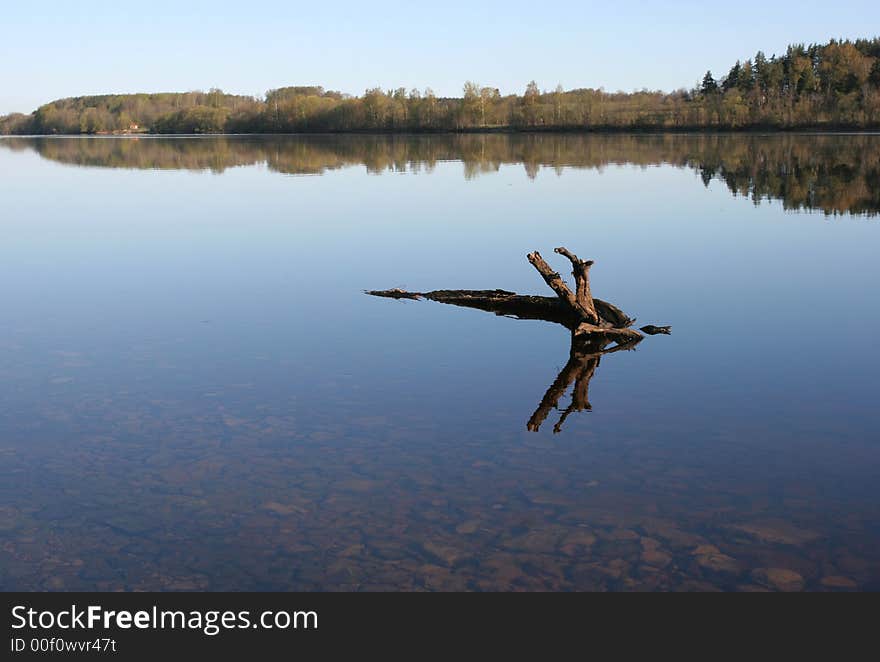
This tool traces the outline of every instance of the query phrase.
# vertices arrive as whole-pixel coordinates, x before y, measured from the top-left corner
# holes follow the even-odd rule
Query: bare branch
[[[584,318],[588,321],[598,325],[600,319],[591,294],[589,280],[589,269],[595,263],[591,260],[581,260],[574,254],[564,247],[558,247],[553,251],[564,256],[569,259],[573,266],[572,274],[574,278],[576,286],[576,293],[575,298],[579,307],[584,313]]]
[[[556,272],[547,264],[538,251],[534,251],[526,256],[529,261],[541,275],[550,288],[554,290],[561,300],[569,306],[582,317],[587,313],[581,309],[574,295],[565,283],[558,272]]]
[[[417,300],[423,297],[422,293],[411,292],[398,288],[393,288],[388,290],[376,290],[372,291],[366,290],[365,293],[374,296],[398,299],[408,299]]]

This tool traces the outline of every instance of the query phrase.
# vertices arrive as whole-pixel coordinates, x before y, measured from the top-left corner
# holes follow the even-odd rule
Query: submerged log
[[[640,328],[640,330],[649,335],[656,335],[660,334],[671,335],[671,326],[663,326],[647,325]]]
[[[572,329],[580,323],[580,316],[556,297],[547,297],[535,295],[521,295],[505,290],[438,290],[426,292],[411,292],[396,288],[389,290],[375,290],[365,292],[370,295],[389,298],[417,300],[422,299],[492,312],[500,316],[508,316],[523,319],[543,320],[558,323]],[[634,322],[614,305],[599,299],[593,299],[594,306],[603,320],[610,320],[613,326],[624,327]]]
[[[578,336],[593,336],[607,338],[616,338],[624,342],[643,337],[641,333],[631,328],[635,321],[614,304],[592,297],[589,280],[589,273],[594,261],[580,259],[564,247],[558,247],[555,252],[568,258],[572,265],[576,289],[573,293],[558,272],[554,271],[537,251],[528,254],[527,258],[548,285],[556,294],[556,298],[531,295],[521,295],[505,290],[437,290],[426,292],[410,292],[400,289],[366,291],[371,295],[399,299],[424,299],[493,312],[499,315],[528,319],[538,319],[562,324]],[[666,333],[667,327],[649,326],[642,328],[649,334]]]
[[[537,431],[573,382],[574,386],[571,404],[565,409],[553,430],[558,433],[570,413],[591,410],[588,395],[589,384],[603,355],[618,351],[634,349],[645,335],[670,334],[670,326],[644,325],[640,331],[631,328],[635,321],[615,305],[592,296],[588,273],[595,262],[581,259],[562,246],[554,250],[571,261],[575,287],[574,294],[559,273],[553,270],[537,251],[527,254],[528,260],[557,296],[553,297],[520,294],[504,290],[435,290],[427,292],[410,292],[400,289],[366,291],[370,295],[397,299],[426,300],[487,311],[502,316],[546,321],[560,324],[571,330],[571,348],[568,362],[546,393],[527,425],[528,430]]]

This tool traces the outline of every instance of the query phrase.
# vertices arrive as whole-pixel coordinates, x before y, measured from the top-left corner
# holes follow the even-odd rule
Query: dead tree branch
[[[568,287],[558,272],[553,271],[542,257],[539,252],[535,251],[527,255],[528,260],[540,274],[547,284],[570,309],[586,319],[589,317],[589,313],[579,305],[575,296]],[[594,316],[592,321],[597,321]]]
[[[594,324],[599,324],[599,316],[596,310],[590,290],[589,275],[590,268],[595,262],[591,260],[585,261],[581,260],[574,254],[564,247],[557,247],[555,252],[564,256],[569,259],[572,264],[573,269],[572,274],[575,281],[576,288],[575,299],[578,306],[585,314],[585,320]]]

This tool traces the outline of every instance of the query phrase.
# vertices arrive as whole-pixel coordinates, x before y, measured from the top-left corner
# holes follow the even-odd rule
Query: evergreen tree
[[[874,62],[874,63],[869,76],[869,82],[875,86],[880,87],[880,57]]]
[[[742,68],[739,60],[737,60],[734,66],[730,70],[723,83],[723,88],[725,92],[739,87],[739,81]]]
[[[710,95],[718,92],[718,84],[712,75],[711,71],[707,71],[702,81],[700,92],[704,95]]]
[[[740,91],[745,94],[754,89],[755,84],[754,71],[751,60],[746,60],[741,69],[738,79],[738,86]]]

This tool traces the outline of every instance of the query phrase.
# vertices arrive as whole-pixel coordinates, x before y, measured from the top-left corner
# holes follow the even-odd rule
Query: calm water
[[[880,410],[877,406],[880,259],[880,136],[547,136],[64,139],[0,139],[0,589],[511,590],[880,589]],[[568,358],[569,338],[562,327],[425,302],[402,302],[365,296],[363,289],[497,288],[549,294],[524,255],[534,248],[567,273],[551,249],[561,244],[593,260],[592,291],[645,323],[672,324],[674,335],[649,337],[634,351],[604,356],[588,387],[592,411],[573,412],[556,435],[554,412],[536,433],[525,425]]]

